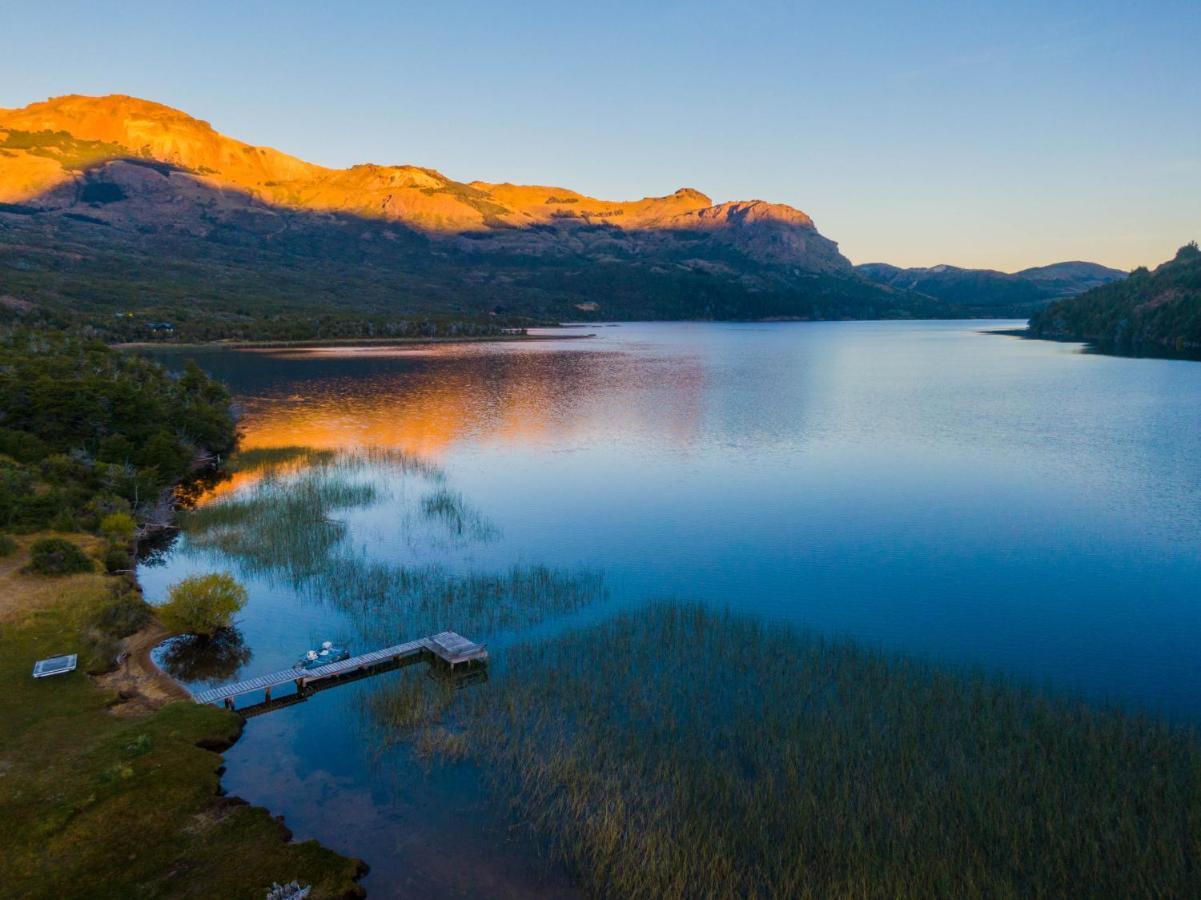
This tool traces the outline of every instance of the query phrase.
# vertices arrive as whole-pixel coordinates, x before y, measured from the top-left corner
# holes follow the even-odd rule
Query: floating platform
[[[310,669],[287,669],[191,694],[194,700],[202,704],[222,703],[229,709],[235,708],[234,697],[263,691],[267,703],[271,702],[272,688],[290,684],[294,685],[299,696],[322,682],[352,680],[381,669],[392,668],[406,661],[425,657],[453,669],[486,662],[488,655],[484,645],[475,643],[454,632],[446,631],[432,636],[370,652]]]

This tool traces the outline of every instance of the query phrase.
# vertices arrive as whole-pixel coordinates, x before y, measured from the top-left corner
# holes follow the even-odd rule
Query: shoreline
[[[94,676],[95,681],[104,688],[115,691],[122,700],[111,708],[115,715],[135,715],[152,713],[173,702],[192,702],[191,694],[184,686],[155,663],[152,654],[159,645],[174,635],[155,617],[147,626],[123,639],[122,651],[115,668],[111,671]],[[133,578],[134,589],[145,599],[140,583]]]
[[[115,693],[118,699],[109,706],[109,714],[122,718],[153,717],[172,705],[198,706],[190,690],[155,662],[152,652],[166,641],[178,636],[158,619],[156,605],[149,601],[137,573],[137,545],[177,526],[173,523],[181,505],[178,492],[181,487],[221,468],[211,458],[195,460],[189,475],[164,491],[157,506],[167,511],[170,520],[150,523],[148,530],[140,530],[135,540],[134,568],[117,577],[125,577],[136,593],[151,609],[151,619],[144,627],[122,639],[120,652],[112,671],[87,676],[97,688]],[[222,804],[261,811],[279,824],[281,845],[298,845],[280,813],[227,792],[222,782],[226,767],[224,753],[236,744],[245,732],[246,719],[238,713],[209,706],[212,710],[237,719],[236,726],[219,739],[208,739],[195,744],[198,748],[217,756],[217,796]],[[307,839],[323,851],[334,854],[356,868],[351,880],[357,890],[345,896],[365,896],[361,881],[371,868],[364,859],[342,853],[314,839]]]
[[[536,335],[515,334],[501,335],[447,337],[357,338],[324,338],[289,340],[220,340],[204,342],[169,342],[147,341],[114,343],[110,345],[115,350],[127,350],[168,348],[189,349],[245,349],[260,350],[344,346],[415,346],[437,344],[496,343],[513,343],[584,339],[595,338],[595,334]]]
[[[1083,353],[1129,359],[1153,359],[1188,362],[1201,361],[1201,346],[1195,347],[1175,348],[1160,344],[1142,344],[1118,346],[1101,339],[1068,335],[1042,335],[1033,333],[1027,328],[1014,329],[986,330],[978,333],[997,335],[1030,341],[1042,341],[1063,344],[1079,344]]]
[[[100,539],[85,533],[37,532],[17,536],[15,548],[0,558],[0,621],[4,626],[7,651],[2,665],[6,688],[3,704],[9,728],[0,773],[10,790],[0,797],[5,867],[17,895],[74,896],[82,879],[103,878],[112,890],[125,895],[149,884],[183,876],[189,893],[208,896],[259,896],[272,884],[297,879],[312,886],[314,897],[363,897],[362,878],[369,870],[365,861],[309,839],[297,840],[278,814],[227,794],[222,782],[224,755],[242,735],[245,721],[235,713],[195,703],[178,682],[158,668],[149,654],[171,632],[154,618],[110,647],[104,642],[129,620],[111,611],[131,608],[128,599],[143,603],[140,583],[127,572],[111,574],[100,569],[50,578],[29,571],[31,545],[44,534],[67,538],[95,560]],[[30,662],[69,650],[79,653],[79,665],[73,673],[45,681],[29,677]]]

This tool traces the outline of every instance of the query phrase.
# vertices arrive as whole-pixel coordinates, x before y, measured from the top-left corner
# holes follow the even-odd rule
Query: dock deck
[[[475,643],[454,632],[446,631],[432,636],[370,652],[311,669],[286,669],[222,686],[193,693],[193,700],[203,704],[223,703],[229,708],[234,708],[234,698],[246,694],[262,691],[267,701],[271,701],[271,689],[283,685],[294,684],[298,693],[303,693],[308,686],[318,682],[361,674],[373,669],[391,667],[405,660],[426,655],[453,668],[460,665],[486,661],[488,655],[484,645]]]

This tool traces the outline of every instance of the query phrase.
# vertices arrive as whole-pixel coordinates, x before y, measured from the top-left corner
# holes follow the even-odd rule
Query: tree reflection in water
[[[253,653],[238,629],[232,627],[219,630],[211,637],[184,635],[170,639],[165,643],[158,664],[172,677],[185,683],[216,685],[232,680],[243,666],[251,660]]]

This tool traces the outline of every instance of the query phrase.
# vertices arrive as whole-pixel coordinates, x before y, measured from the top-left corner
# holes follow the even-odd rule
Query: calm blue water
[[[195,356],[240,396],[246,446],[392,447],[433,462],[489,532],[485,538],[447,534],[412,512],[438,485],[422,476],[376,466],[356,475],[383,488],[376,503],[337,513],[349,527],[343,545],[364,558],[465,572],[498,572],[515,564],[600,573],[606,594],[575,613],[548,616],[532,631],[519,627],[469,635],[495,647],[664,596],[703,601],[959,666],[979,667],[1029,683],[1194,720],[1201,711],[1201,363],[1092,356],[1076,345],[1028,341],[980,332],[1017,322],[630,324],[592,329],[595,339],[391,350],[368,348],[267,353],[208,351]],[[302,705],[255,719],[227,757],[229,790],[284,814],[299,836],[313,836],[369,859],[372,893],[569,891],[560,873],[541,865],[478,793],[475,773],[465,766],[428,773],[401,752],[378,753],[356,722],[364,695],[408,670],[320,694]],[[252,598],[238,625],[253,655],[241,676],[285,666],[321,637],[367,642],[371,624],[266,573],[254,574],[181,539],[164,564],[140,573],[152,601],[186,573],[230,567],[246,581]],[[460,850],[454,865],[430,852],[450,835]],[[350,814],[351,825],[331,834],[325,816],[331,808]],[[463,859],[484,875],[465,874]]]

